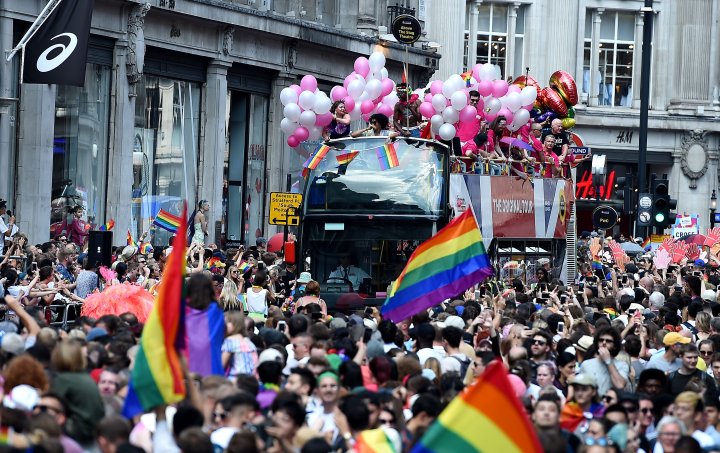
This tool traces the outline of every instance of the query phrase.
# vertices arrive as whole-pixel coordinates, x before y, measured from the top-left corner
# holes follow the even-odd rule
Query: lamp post
[[[710,224],[711,228],[714,228],[715,222],[715,214],[717,206],[717,201],[716,192],[714,188],[713,190],[710,199]]]

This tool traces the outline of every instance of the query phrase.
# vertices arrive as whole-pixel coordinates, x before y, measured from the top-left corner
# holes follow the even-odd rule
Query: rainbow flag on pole
[[[161,209],[160,209],[158,213],[153,220],[152,224],[156,226],[172,233],[176,233],[181,222],[181,218]]]
[[[385,170],[399,166],[399,161],[397,156],[395,144],[394,143],[390,143],[376,149],[377,154],[381,170]]]
[[[127,232],[127,236],[126,241],[127,239],[127,245],[137,246],[137,244],[133,238],[133,237],[130,230],[128,228]]]
[[[413,253],[402,272],[394,283],[381,310],[383,317],[398,322],[430,307],[437,305],[445,299],[456,296],[494,273],[484,246],[481,233],[472,210],[468,209],[428,240],[421,244]]]
[[[353,151],[351,152],[335,156],[337,161],[339,165],[346,165],[350,163],[359,153],[359,151]]]
[[[304,164],[303,167],[311,170],[315,169],[324,158],[327,154],[330,151],[331,147],[324,145],[320,145],[317,149],[308,159]]]
[[[115,223],[114,219],[110,219],[109,221],[99,227],[99,230],[102,231],[110,231],[114,228],[115,224]]]
[[[509,381],[504,366],[499,359],[490,364],[478,380],[455,398],[451,402],[411,451],[411,453],[458,453],[479,452],[530,453],[543,451],[535,431],[517,397]]]
[[[397,432],[383,430],[382,427],[378,429],[374,429],[362,431],[357,437],[354,449],[357,453],[400,453],[402,449],[400,437]]]
[[[185,334],[184,329],[185,300],[183,288],[186,262],[185,258],[186,236],[182,234],[175,237],[171,254],[168,259],[156,301],[145,325],[128,387],[123,413],[126,418],[131,418],[162,404],[170,404],[180,401],[185,397],[186,391],[178,347],[184,347]],[[183,232],[186,228],[187,208],[185,208],[179,227]]]

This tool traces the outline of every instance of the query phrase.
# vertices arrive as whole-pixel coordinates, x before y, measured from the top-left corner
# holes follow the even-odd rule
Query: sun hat
[[[304,283],[306,284],[313,280],[310,272],[302,272],[296,281],[298,282],[296,283]]]

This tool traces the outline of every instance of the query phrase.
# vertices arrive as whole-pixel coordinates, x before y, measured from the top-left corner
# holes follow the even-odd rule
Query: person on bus
[[[379,113],[372,114],[369,119],[369,127],[350,133],[353,138],[361,137],[386,136],[392,139],[396,138],[399,134],[388,129],[389,119],[386,115]]]
[[[330,273],[329,279],[339,279],[347,281],[352,285],[354,291],[358,291],[359,287],[363,280],[371,277],[364,270],[351,264],[351,258],[350,254],[343,254],[340,259],[340,265]]]

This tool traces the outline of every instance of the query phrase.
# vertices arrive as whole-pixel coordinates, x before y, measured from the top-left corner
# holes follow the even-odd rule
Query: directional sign
[[[295,226],[299,225],[299,209],[302,202],[302,194],[294,193],[270,192],[269,223],[273,225],[284,225]]]

